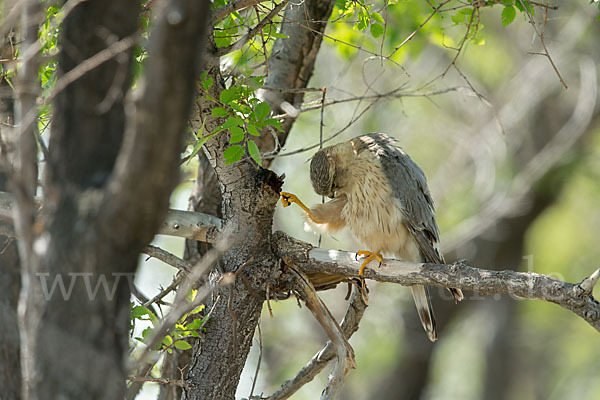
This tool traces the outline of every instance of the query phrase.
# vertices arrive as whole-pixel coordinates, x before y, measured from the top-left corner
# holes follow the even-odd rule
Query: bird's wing
[[[434,213],[434,204],[428,188],[424,173],[412,159],[401,149],[397,147],[394,139],[382,133],[372,133],[367,135],[360,136],[353,140],[353,146],[358,153],[364,150],[370,150],[379,160],[391,189],[394,197],[398,202],[405,225],[418,245],[425,262],[442,264],[445,260],[439,250],[439,232]]]

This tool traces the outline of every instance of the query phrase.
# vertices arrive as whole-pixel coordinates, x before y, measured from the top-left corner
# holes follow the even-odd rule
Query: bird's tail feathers
[[[429,294],[426,287],[422,285],[413,285],[411,289],[415,304],[423,327],[432,343],[437,340],[436,322],[434,317]]]

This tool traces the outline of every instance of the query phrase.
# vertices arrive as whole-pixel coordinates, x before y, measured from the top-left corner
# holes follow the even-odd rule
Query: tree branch
[[[182,271],[188,271],[192,269],[192,265],[171,253],[164,250],[158,247],[152,245],[148,245],[143,249],[143,253],[147,254],[148,256],[153,257]]]
[[[305,303],[307,307],[313,314],[326,333],[334,350],[337,360],[333,369],[329,377],[328,383],[321,395],[321,400],[335,399],[341,390],[344,378],[349,373],[350,369],[356,368],[353,348],[351,347],[340,326],[325,305],[318,296],[315,289],[306,275],[302,272],[292,267],[291,270],[296,277],[298,286],[297,292],[299,296]]]
[[[221,48],[216,49],[215,55],[220,57],[229,53],[236,50],[240,49],[258,33],[262,30],[264,26],[271,22],[274,17],[282,10],[289,1],[290,0],[283,0],[271,10],[267,16],[266,16],[252,28],[242,37],[234,43],[229,46]]]
[[[335,356],[333,345],[330,340],[293,378],[286,381],[277,390],[267,397],[270,400],[284,400],[290,398],[298,390],[303,386],[314,379],[327,365]],[[342,332],[348,340],[357,330],[367,305],[364,301],[359,291],[355,288],[353,292],[345,315],[341,325]]]
[[[216,22],[225,17],[230,13],[255,5],[268,0],[237,0],[239,1],[232,2],[224,6],[218,8],[212,11],[211,16],[211,23],[214,25]]]
[[[447,264],[412,263],[391,259],[385,259],[380,268],[366,268],[365,278],[383,282],[390,282],[406,286],[418,284],[433,286],[453,287],[485,294],[508,294],[518,298],[537,299],[554,303],[580,316],[600,332],[600,304],[590,293],[600,277],[600,272],[596,271],[579,284],[568,283],[552,277],[531,272],[495,271],[476,268],[463,262]],[[276,232],[273,236],[273,243],[277,250],[278,256],[288,264],[295,265],[308,275],[315,274],[321,275],[328,274],[346,277],[357,277],[361,263],[355,260],[355,253],[317,248],[289,236],[282,232]],[[213,241],[219,231],[220,223],[211,226],[208,221],[220,221],[218,218],[199,213],[170,210],[167,220],[175,220],[173,216],[182,213],[190,220],[198,221],[196,231],[191,224],[185,229],[164,229],[159,233],[193,239],[204,237]],[[10,215],[11,203],[7,193],[0,192],[0,221]],[[212,232],[209,236],[206,232]]]
[[[383,282],[397,283],[406,286],[418,284],[433,286],[453,287],[485,294],[508,294],[518,298],[537,299],[554,303],[580,316],[600,333],[600,303],[591,296],[591,289],[598,279],[599,270],[579,284],[568,283],[552,277],[531,272],[493,271],[472,267],[461,261],[451,264],[412,263],[387,258],[378,269],[374,263],[364,271],[365,278]],[[274,235],[282,260],[293,260],[295,266],[307,273],[326,273],[349,276],[357,276],[362,262],[355,260],[355,253],[316,248],[307,243],[296,240],[281,232],[276,232]]]
[[[215,242],[221,229],[222,223],[220,219],[211,215],[186,211],[170,209],[168,213],[159,229],[158,234],[180,237],[211,243]],[[13,223],[13,218],[14,196],[10,193],[0,192],[0,221],[8,223]],[[41,211],[41,199],[36,198],[36,212]],[[10,231],[6,230],[7,236],[15,237],[14,231]],[[155,254],[148,254],[153,256]]]

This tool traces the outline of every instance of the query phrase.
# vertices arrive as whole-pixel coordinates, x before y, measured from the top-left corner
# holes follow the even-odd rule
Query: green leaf
[[[212,111],[211,115],[214,117],[223,117],[229,115],[228,111],[225,108],[221,107],[215,107]]]
[[[358,13],[358,22],[354,26],[357,30],[361,31],[366,29],[370,23],[370,19],[368,13],[363,9],[361,9]]]
[[[282,122],[281,122],[274,118],[271,118],[267,119],[263,122],[267,125],[270,125],[274,127],[279,130],[281,130],[281,128]]]
[[[214,82],[212,77],[207,77],[207,78],[203,80],[203,87],[205,91],[208,91],[212,86]]]
[[[247,129],[248,133],[253,136],[260,136],[260,133],[257,128],[255,124],[249,123]]]
[[[245,134],[244,136],[244,132],[241,127],[236,126],[229,129],[231,135],[230,139],[230,143],[237,143],[243,141]]]
[[[192,348],[192,347],[188,342],[181,340],[179,340],[174,343],[174,347],[181,350],[187,350]]]
[[[262,166],[262,162],[260,152],[258,147],[254,141],[252,140],[248,140],[247,144],[248,150],[249,153],[252,158],[258,165]]]
[[[137,306],[133,308],[131,313],[131,317],[135,319],[140,319],[142,316],[150,314],[150,312],[146,307],[142,306]]]
[[[380,24],[385,24],[385,21],[381,15],[377,12],[373,12],[372,14],[371,12],[371,18],[377,22],[382,23]]]
[[[371,35],[375,38],[379,37],[383,34],[384,30],[383,26],[379,24],[371,24],[370,29]]]
[[[172,337],[168,335],[167,335],[163,338],[162,343],[166,346],[170,346],[173,342]]]
[[[451,17],[452,21],[456,24],[468,24],[471,19],[472,14],[474,9],[470,8],[463,8],[465,9],[460,9],[456,14]]]
[[[529,2],[524,0],[521,3],[521,0],[516,0],[515,3],[516,8],[520,10],[521,12],[525,12],[525,9],[527,9],[532,16],[535,16],[535,12],[533,7]],[[524,4],[525,8],[523,6]]]
[[[506,26],[510,24],[514,19],[516,15],[516,11],[514,7],[512,6],[505,6],[502,12],[501,17],[502,22],[503,26]]]
[[[187,330],[195,330],[199,329],[202,323],[202,318],[197,318],[195,319],[184,328]]]
[[[224,157],[227,165],[234,163],[240,160],[244,152],[243,147],[240,145],[236,144],[228,147],[224,152]]]
[[[271,37],[281,39],[285,39],[289,38],[289,35],[282,34],[277,32],[272,32],[270,35]]]
[[[218,132],[216,132],[200,138],[195,144],[192,152],[189,158],[193,158],[199,151],[202,146],[210,139],[215,136]]]
[[[239,94],[236,88],[227,88],[229,89],[224,89],[220,94],[220,99],[221,103],[226,104],[228,104],[235,100],[239,98]]]
[[[265,102],[261,102],[256,105],[255,110],[255,115],[257,119],[257,120],[261,121],[265,119],[269,114],[271,109],[269,105]]]
[[[224,130],[232,128],[232,127],[241,126],[243,125],[243,120],[240,118],[231,116],[227,118],[226,122],[222,124],[219,128],[219,130]]]

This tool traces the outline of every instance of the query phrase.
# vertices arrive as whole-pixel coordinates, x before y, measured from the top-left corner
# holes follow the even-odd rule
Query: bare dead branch
[[[511,270],[495,271],[476,268],[461,262],[448,264],[411,263],[397,260],[385,259],[380,268],[372,267],[365,270],[365,278],[383,282],[390,282],[408,286],[418,284],[433,286],[453,287],[485,294],[507,294],[517,298],[528,299],[536,299],[554,303],[578,315],[600,332],[600,303],[592,297],[575,288],[580,286],[548,276],[531,272],[516,272]],[[355,260],[355,253],[315,248],[308,244],[289,237],[280,231],[275,233],[280,256],[294,260],[294,265],[306,273],[327,273],[357,277],[361,263]],[[589,283],[584,283],[584,287],[588,287]],[[591,282],[596,278],[590,278]]]
[[[314,379],[327,365],[335,356],[333,345],[330,340],[320,351],[316,353],[310,361],[292,378],[283,383],[277,390],[267,397],[270,400],[284,400],[289,398],[303,386]],[[355,286],[346,313],[341,324],[341,328],[345,337],[349,339],[353,333],[357,331],[361,320],[367,305],[360,294],[359,290]]]
[[[383,282],[390,282],[408,286],[416,284],[435,286],[453,287],[485,294],[508,294],[519,298],[536,299],[551,302],[575,313],[587,321],[591,326],[600,331],[600,304],[586,292],[599,279],[597,271],[579,285],[562,281],[552,277],[535,273],[514,272],[510,270],[502,271],[479,269],[463,263],[447,264],[430,264],[408,263],[402,261],[387,259],[380,268],[374,269],[368,268],[365,273],[365,278]],[[303,272],[309,274],[329,274],[350,277],[357,277],[360,263],[355,260],[353,253],[316,248],[307,243],[296,240],[281,232],[275,232],[273,242],[281,259],[287,258]],[[0,192],[0,219],[10,213],[11,202],[7,200],[8,194]],[[218,233],[217,226],[202,225],[199,231],[212,230]],[[186,236],[179,232],[175,235],[194,239],[200,235],[192,231]],[[203,214],[188,212],[197,215],[197,220],[208,220]]]
[[[584,59],[580,64],[580,89],[578,99],[569,119],[548,142],[521,170],[512,180],[511,186],[502,194],[488,200],[484,209],[479,211],[475,216],[465,219],[446,235],[450,240],[443,240],[445,250],[451,250],[479,234],[492,225],[500,218],[514,212],[520,205],[534,184],[555,165],[559,163],[576,142],[586,133],[593,117],[598,89],[595,65],[590,59]]]
[[[51,100],[59,93],[63,90],[70,84],[84,75],[88,72],[128,50],[137,43],[138,35],[136,34],[124,38],[110,45],[106,48],[89,58],[80,63],[74,68],[66,73],[61,78],[57,80],[51,95],[48,97],[47,101]]]
[[[179,285],[184,278],[184,274],[180,273],[179,275],[175,276],[172,283],[166,288],[162,290],[155,296],[151,299],[146,300],[142,305],[146,307],[159,302],[168,294],[175,290]]]
[[[586,278],[575,287],[578,288],[582,290],[582,294],[588,295],[592,295],[592,292],[600,277],[600,268],[593,273],[593,274]]]
[[[298,289],[298,293],[300,297],[325,331],[335,350],[336,363],[329,377],[328,383],[321,395],[321,400],[335,399],[341,390],[344,378],[349,373],[350,369],[356,368],[354,356],[354,352],[337,322],[325,305],[318,296],[314,288],[305,274],[301,271],[291,267],[291,271],[297,277]]]
[[[262,357],[262,335],[260,326],[260,322],[257,326],[258,332],[258,340],[259,352],[257,364],[253,380],[252,381],[252,385],[249,397],[250,400],[253,396],[253,395],[258,377],[258,374],[260,369]]]
[[[144,253],[176,268],[183,271],[189,271],[192,269],[192,265],[171,253],[164,250],[156,246],[151,245],[147,245],[142,252]]]
[[[162,224],[159,229],[158,234],[180,237],[211,243],[215,242],[222,226],[222,221],[218,218],[211,215],[179,210],[174,210],[170,209],[168,212]],[[0,192],[0,221],[11,223],[13,222],[14,197],[11,193]],[[35,212],[40,213],[42,202],[41,198],[36,198]],[[14,236],[14,233],[8,236]],[[155,254],[148,254],[153,256]]]
[[[24,284],[33,280],[38,268],[39,255],[33,248],[36,235],[34,226],[36,221],[35,198],[37,187],[38,168],[36,137],[38,124],[32,123],[37,115],[37,107],[36,100],[40,90],[37,84],[37,73],[40,65],[39,52],[34,50],[38,43],[38,27],[41,4],[32,1],[26,3],[22,11],[21,28],[24,41],[21,47],[22,54],[29,54],[17,72],[18,80],[15,116],[18,127],[17,163],[14,177],[11,182],[15,194],[14,221],[15,231],[21,239],[17,242],[22,269],[21,273],[23,282],[20,293],[18,308],[19,319],[18,323],[21,345],[22,394],[24,398],[34,397],[36,383],[39,379],[39,367],[36,362],[37,344],[36,332],[46,305],[42,300],[39,288],[35,283]]]

